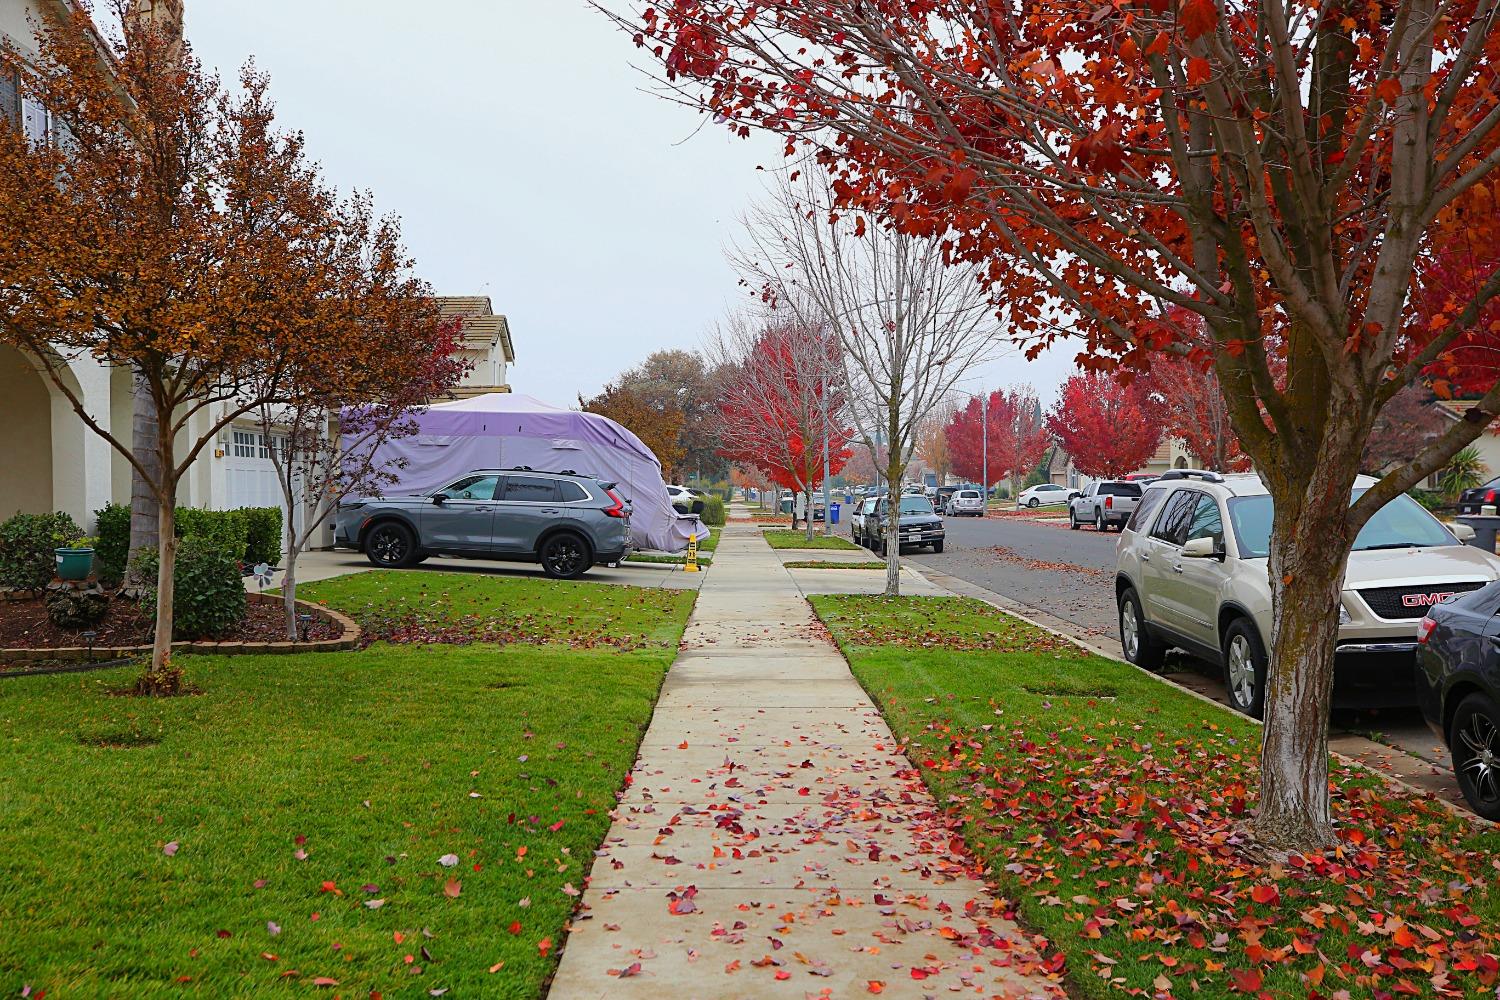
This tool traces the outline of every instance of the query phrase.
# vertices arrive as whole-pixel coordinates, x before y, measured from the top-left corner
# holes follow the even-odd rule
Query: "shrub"
[[[247,545],[244,561],[246,565],[253,566],[262,562],[273,567],[279,563],[282,553],[282,510],[278,507],[246,508],[241,510],[247,525]]]
[[[230,633],[245,621],[247,613],[247,599],[238,557],[204,536],[190,535],[182,539],[178,551],[174,574],[174,640],[191,640],[219,638]],[[143,571],[151,581],[156,578],[159,556],[155,550],[143,550],[137,555]],[[141,601],[143,611],[152,617],[155,613],[155,592],[153,587]]]
[[[217,511],[178,507],[175,513],[176,521],[175,534],[181,539],[197,538],[207,541],[216,549],[231,556],[238,562],[245,561],[248,545],[249,523],[244,510]]]
[[[127,565],[129,552],[131,512],[129,506],[110,502],[95,513],[97,518],[95,555],[96,559],[95,566],[101,580],[114,584],[123,581]]]
[[[705,507],[701,519],[705,525],[714,526],[724,526],[726,518],[725,504],[722,498],[712,495],[704,498]]]
[[[1412,489],[1409,494],[1418,503],[1429,511],[1437,511],[1445,505],[1445,498],[1439,493],[1422,489]]]
[[[41,590],[54,578],[56,565],[54,550],[83,533],[69,515],[61,511],[50,514],[17,514],[0,525],[0,588],[19,590]]]

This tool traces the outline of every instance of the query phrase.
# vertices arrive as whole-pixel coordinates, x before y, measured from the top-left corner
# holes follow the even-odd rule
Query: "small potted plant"
[[[82,536],[66,540],[55,549],[56,565],[56,574],[59,579],[66,581],[86,581],[92,572],[95,550],[95,538]]]

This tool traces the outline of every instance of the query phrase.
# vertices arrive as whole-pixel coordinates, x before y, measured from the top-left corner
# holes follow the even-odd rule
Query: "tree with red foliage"
[[[945,428],[951,461],[957,473],[988,488],[1000,477],[1011,479],[1013,497],[1017,494],[1020,479],[1039,462],[1051,442],[1035,392],[1029,385],[1018,385],[1005,390],[996,390],[983,397],[972,397],[964,408],[956,412]]]
[[[1166,356],[1155,361],[1142,387],[1152,393],[1151,402],[1167,436],[1179,440],[1198,468],[1220,471],[1242,472],[1250,468],[1250,459],[1244,452],[1229,420],[1228,411],[1217,377],[1211,366],[1191,359]]]
[[[1500,0],[1398,0],[1370,5],[1341,0],[1166,0],[1118,5],[1059,0],[1040,6],[937,0],[895,4],[855,0],[799,0],[747,5],[736,0],[599,0],[662,66],[663,82],[741,135],[762,127],[815,154],[833,180],[839,209],[860,211],[889,228],[946,236],[954,258],[981,266],[1015,333],[1037,349],[1063,335],[1081,338],[1086,366],[1149,368],[1155,353],[1191,354],[1194,331],[1144,322],[1170,305],[1203,318],[1230,422],[1275,502],[1267,573],[1273,610],[1265,673],[1262,769],[1252,833],[1277,850],[1318,850],[1335,842],[1328,790],[1327,727],[1344,568],[1355,537],[1375,511],[1443,466],[1500,413],[1495,365],[1462,361],[1497,339],[1488,312],[1500,289],[1500,272],[1451,249],[1464,230],[1495,225],[1492,171],[1500,164]],[[1413,380],[1465,377],[1477,396],[1441,436],[1350,503],[1364,447],[1380,409]]]
[[[1162,439],[1163,429],[1141,387],[1136,384],[1126,384],[1106,373],[1082,372],[1069,377],[1062,385],[1057,402],[1047,416],[1047,427],[1081,473],[1094,478],[1116,478],[1139,471],[1156,451]]]
[[[762,470],[772,482],[807,496],[810,511],[813,487],[822,480],[825,442],[831,475],[838,473],[849,460],[852,431],[843,424],[845,403],[840,387],[838,341],[817,328],[783,322],[762,327],[743,322],[733,324],[713,348],[725,373],[718,419],[721,456],[734,463]],[[812,516],[807,517],[807,538],[813,538]]]

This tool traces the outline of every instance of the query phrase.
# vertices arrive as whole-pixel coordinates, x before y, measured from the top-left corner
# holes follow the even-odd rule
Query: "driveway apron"
[[[598,854],[549,996],[554,1000],[585,998],[929,997],[939,995],[1017,998],[1063,995],[1028,936],[1006,917],[1007,906],[987,891],[965,849],[776,556],[753,526],[727,526],[607,838]]]

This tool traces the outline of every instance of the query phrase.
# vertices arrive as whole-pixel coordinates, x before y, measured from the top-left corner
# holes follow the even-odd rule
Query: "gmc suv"
[[[538,562],[549,577],[575,579],[596,564],[614,565],[625,558],[629,550],[631,511],[609,483],[571,473],[546,473],[525,469],[475,470],[429,495],[358,498],[340,504],[335,521],[335,545],[363,551],[372,564],[386,569],[412,566],[432,555],[441,555]]]
[[[1256,718],[1262,714],[1272,622],[1272,606],[1267,566],[1273,510],[1271,497],[1258,477],[1176,469],[1148,487],[1118,543],[1116,591],[1121,641],[1127,660],[1146,669],[1157,669],[1169,647],[1178,647],[1223,666],[1231,706]],[[1500,577],[1500,558],[1462,543],[1459,536],[1474,537],[1466,526],[1450,530],[1405,494],[1379,509],[1357,536],[1348,561],[1339,612],[1341,621],[1335,664],[1335,700],[1340,704],[1365,708],[1414,705],[1414,674],[1417,626],[1429,607],[1452,595],[1470,592]],[[1376,480],[1359,476],[1353,489],[1356,498]]]

